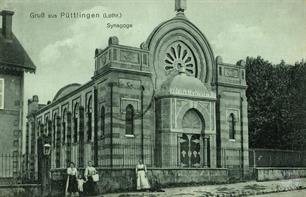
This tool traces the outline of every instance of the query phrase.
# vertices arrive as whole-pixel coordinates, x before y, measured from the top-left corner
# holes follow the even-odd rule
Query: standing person
[[[83,177],[81,177],[83,176],[79,174],[78,177],[78,181],[77,179],[78,185],[79,196],[83,196],[84,189],[83,188],[85,181]]]
[[[139,160],[137,165],[136,166],[137,185],[137,190],[146,190],[150,189],[150,185],[146,174],[147,172],[146,166],[147,165],[143,164],[142,160]]]
[[[77,196],[78,194],[78,190],[77,175],[78,173],[74,163],[72,162],[70,162],[70,166],[67,169],[67,176],[68,174],[66,185],[66,192],[67,196],[69,194],[72,196]]]
[[[94,182],[93,177],[93,175],[97,174],[97,170],[92,166],[92,162],[90,161],[89,160],[88,165],[85,170],[86,187],[85,190],[86,188],[86,194],[91,195],[95,195],[96,191],[96,182]]]

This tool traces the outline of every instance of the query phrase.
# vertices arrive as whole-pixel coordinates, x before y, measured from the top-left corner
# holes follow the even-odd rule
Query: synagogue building
[[[249,166],[248,149],[248,128],[245,68],[245,63],[242,59],[235,64],[228,64],[223,62],[220,56],[216,57],[206,37],[185,15],[184,11],[186,7],[185,1],[175,1],[176,16],[159,24],[148,37],[139,48],[121,45],[118,37],[109,37],[107,48],[95,50],[95,70],[90,80],[82,85],[77,83],[69,84],[59,89],[52,101],[44,105],[40,105],[38,95],[28,100],[28,108],[26,134],[26,150],[29,155],[41,153],[37,149],[37,139],[41,136],[46,136],[50,139],[51,151],[51,169],[66,168],[68,162],[72,161],[76,163],[77,167],[84,167],[88,161],[92,160],[97,167],[134,167],[140,158],[149,167],[190,168],[212,168],[227,167],[247,171]],[[30,172],[34,175],[39,165],[37,159],[29,158],[27,166]]]

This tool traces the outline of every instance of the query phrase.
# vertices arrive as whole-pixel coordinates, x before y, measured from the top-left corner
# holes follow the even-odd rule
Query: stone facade
[[[211,168],[228,167],[246,173],[248,168],[248,133],[246,89],[244,61],[240,61],[235,65],[223,63],[221,57],[215,57],[207,39],[201,31],[185,17],[184,12],[185,6],[184,1],[177,1],[176,7],[177,13],[175,17],[158,25],[139,48],[120,45],[118,37],[110,37],[106,49],[95,49],[95,71],[90,81],[84,85],[70,84],[59,90],[52,102],[41,108],[36,97],[29,101],[28,125],[36,125],[32,128],[28,128],[27,133],[34,138],[34,144],[37,137],[45,134],[50,136],[52,140],[51,169],[66,168],[67,161],[75,161],[79,167],[84,167],[89,160],[93,160],[96,166],[103,167],[130,167],[135,165],[140,158],[149,166],[158,167],[185,168]]]

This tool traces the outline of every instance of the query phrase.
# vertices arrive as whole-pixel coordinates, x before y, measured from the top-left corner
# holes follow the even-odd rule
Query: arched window
[[[52,137],[53,147],[55,147],[56,131],[57,119],[57,115],[56,112],[53,116],[53,136]]]
[[[78,137],[79,135],[78,142],[79,146],[78,157],[78,163],[79,167],[84,167],[84,156],[85,158],[84,151],[85,153],[84,144],[84,122],[84,107],[82,106],[80,106],[79,111],[79,124]]]
[[[126,134],[129,135],[133,135],[134,133],[134,109],[132,105],[130,103],[128,106],[127,104],[126,111]]]
[[[101,120],[101,129],[100,127],[101,135],[101,139],[105,134],[105,110],[104,106],[102,106],[101,111],[101,118],[100,116]]]
[[[44,134],[46,134],[47,136],[48,132],[48,127],[49,121],[49,117],[47,117],[49,116],[45,117],[44,132]]]
[[[88,111],[87,116],[88,114],[87,121],[87,140],[90,141],[91,141],[92,137],[92,97],[90,96],[88,100],[88,102],[87,109]]]
[[[80,104],[76,103],[74,109],[74,114],[73,118],[74,126],[73,138],[73,142],[76,143],[77,141],[78,130],[78,126],[79,110],[79,105]]]
[[[47,132],[48,136],[51,136],[52,130],[52,120],[48,119],[48,131]]]
[[[43,125],[40,120],[38,123],[38,133],[37,131],[39,137],[40,136],[41,136],[43,132]]]
[[[64,109],[62,117],[63,117],[62,120],[62,144],[65,144],[66,142],[66,132],[67,118],[67,111],[68,110]]]
[[[59,168],[60,167],[61,155],[61,118],[62,117],[58,116],[55,118],[57,119],[56,122],[57,123],[56,126],[56,156],[55,154],[56,160],[56,168]]]
[[[229,139],[235,139],[235,117],[233,113],[231,113],[229,117]]]

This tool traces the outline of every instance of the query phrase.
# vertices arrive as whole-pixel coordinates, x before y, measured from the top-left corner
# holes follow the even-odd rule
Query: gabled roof
[[[12,38],[8,40],[0,33],[0,68],[18,70],[20,70],[28,72],[34,72],[36,71],[36,67],[18,40],[12,32]],[[2,32],[2,30],[0,27],[0,32]]]

